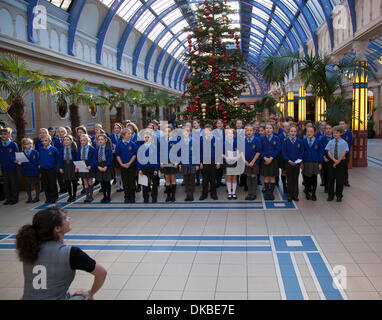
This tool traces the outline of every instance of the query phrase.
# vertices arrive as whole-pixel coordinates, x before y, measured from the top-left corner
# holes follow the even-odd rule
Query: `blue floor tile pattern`
[[[346,295],[337,288],[332,275],[321,251],[316,245],[312,236],[308,235],[269,236],[265,235],[230,236],[198,235],[193,236],[171,235],[162,236],[158,235],[120,235],[74,234],[65,236],[65,241],[70,241],[70,245],[75,245],[84,250],[109,251],[122,251],[127,252],[142,251],[183,252],[245,252],[253,254],[261,252],[273,252],[277,258],[275,261],[279,269],[285,297],[288,300],[304,300],[304,294],[291,257],[291,253],[302,253],[306,255],[313,271],[312,276],[316,278],[320,287],[318,290],[323,293],[325,299],[330,300],[340,300],[347,299]],[[15,235],[11,234],[0,234],[0,250],[15,250]],[[144,241],[200,241],[199,245],[171,244],[172,245],[144,244]],[[239,241],[238,245],[208,245],[208,241]],[[136,240],[137,244],[112,244],[113,241],[124,241]],[[90,244],[88,243],[95,240],[100,241],[107,241],[107,244]],[[255,245],[256,241],[261,242],[261,244]],[[245,246],[242,242],[246,242]]]

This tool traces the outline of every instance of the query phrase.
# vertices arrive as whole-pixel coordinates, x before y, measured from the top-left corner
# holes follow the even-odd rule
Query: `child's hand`
[[[203,164],[201,162],[200,167],[200,169],[203,169]]]
[[[139,175],[142,175],[143,174],[141,169],[140,171],[139,169]]]
[[[302,171],[303,169],[304,171],[304,164],[302,162],[300,167]]]
[[[219,169],[220,168],[220,164],[218,162],[216,165],[216,169]]]
[[[322,164],[319,164],[318,166],[319,170],[322,170]]]
[[[249,167],[250,165],[247,160],[246,162],[245,160],[245,166]]]
[[[63,169],[59,169],[59,171],[62,175],[64,172],[64,170]]]

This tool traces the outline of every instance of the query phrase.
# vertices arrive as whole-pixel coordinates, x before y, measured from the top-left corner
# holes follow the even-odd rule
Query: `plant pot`
[[[368,139],[373,139],[374,138],[376,133],[375,132],[374,130],[368,130]]]

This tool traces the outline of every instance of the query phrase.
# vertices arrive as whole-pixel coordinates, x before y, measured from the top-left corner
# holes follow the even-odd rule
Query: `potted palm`
[[[4,93],[6,98],[1,97],[0,100],[1,109],[6,112],[6,110],[11,117],[16,131],[16,141],[20,148],[21,146],[21,140],[25,137],[26,131],[26,121],[24,115],[25,102],[24,101],[25,96],[34,90],[36,90],[41,93],[55,95],[60,90],[64,89],[64,84],[62,80],[54,79],[45,75],[41,72],[31,70],[26,61],[20,61],[18,56],[14,55],[2,55],[0,58],[0,66],[2,70],[0,73],[0,90]]]

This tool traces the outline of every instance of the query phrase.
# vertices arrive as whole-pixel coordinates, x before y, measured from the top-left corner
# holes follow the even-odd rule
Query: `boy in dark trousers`
[[[329,162],[330,158],[328,157],[327,152],[325,149],[327,145],[333,138],[333,129],[331,125],[330,124],[326,124],[325,131],[325,135],[321,136],[320,140],[322,147],[322,149],[324,153],[322,167],[322,175],[325,193],[329,192],[328,191],[328,170]]]
[[[257,185],[256,180],[257,176],[259,173],[259,165],[262,148],[262,145],[260,139],[254,136],[254,126],[249,124],[245,126],[245,168],[244,172],[247,176],[248,194],[246,200],[256,200],[256,189]]]
[[[132,136],[132,130],[125,128],[121,130],[122,139],[118,143],[116,147],[115,154],[117,160],[121,168],[121,175],[123,184],[125,203],[135,203],[135,179],[137,167],[136,164],[136,157],[137,147],[135,143],[131,140]]]
[[[345,159],[346,155],[349,151],[349,147],[345,140],[340,137],[343,133],[343,129],[339,126],[335,126],[333,129],[333,134],[334,138],[328,143],[325,149],[328,153],[328,157],[330,158],[328,166],[328,201],[332,201],[334,198],[334,184],[336,184],[336,201],[341,203],[343,195],[343,189],[347,162]]]
[[[300,164],[303,158],[304,152],[303,144],[301,139],[297,138],[297,130],[296,126],[292,126],[289,131],[289,136],[284,141],[282,147],[282,155],[285,162],[285,167],[288,187],[287,190],[287,199],[290,203],[292,200],[297,201],[299,200],[298,196],[299,192],[298,186],[300,170]]]
[[[347,152],[345,158],[346,164],[344,180],[344,186],[349,187],[350,187],[350,185],[348,179],[348,167],[350,156],[350,151],[353,144],[353,135],[352,131],[348,130],[348,125],[346,121],[345,120],[341,120],[338,125],[342,128],[343,132],[341,135],[341,138],[345,140],[347,142],[349,150],[349,152]]]
[[[216,170],[220,168],[220,164],[215,162],[215,149],[216,143],[215,138],[212,134],[212,130],[213,128],[210,124],[206,124],[204,128],[203,132],[200,138],[200,154],[201,160],[200,169],[202,169],[202,178],[203,176],[202,185],[202,194],[198,200],[204,200],[208,197],[209,184],[210,188],[211,199],[218,200],[216,189]]]
[[[18,165],[16,161],[15,153],[19,151],[17,144],[10,139],[12,132],[12,128],[4,128],[0,130],[1,134],[0,157],[0,162],[2,170],[3,175],[4,187],[4,192],[6,201],[2,204],[7,205],[13,205],[17,203],[19,195],[17,169]]]
[[[39,151],[39,166],[41,173],[42,182],[43,184],[46,197],[46,203],[55,203],[58,198],[58,192],[56,180],[56,173],[59,162],[59,155],[58,151],[55,147],[51,145],[51,138],[49,135],[42,138],[42,146]]]

